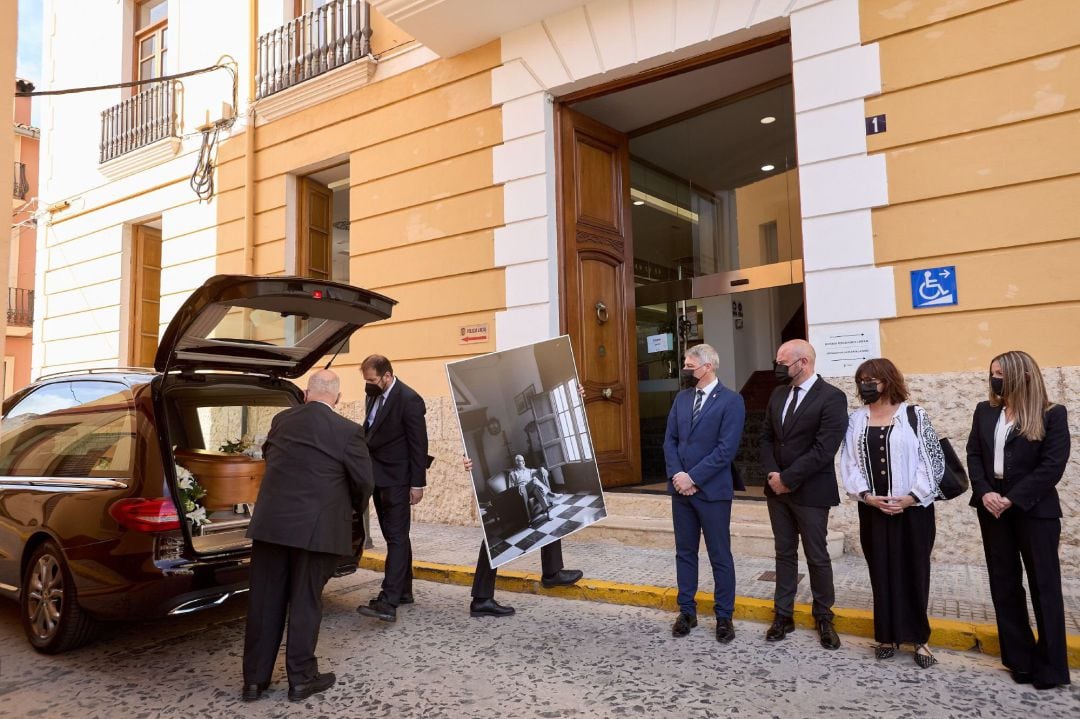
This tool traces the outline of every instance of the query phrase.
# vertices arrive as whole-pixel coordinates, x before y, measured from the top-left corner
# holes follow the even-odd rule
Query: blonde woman
[[[914,662],[922,669],[938,663],[927,645],[931,632],[927,613],[930,579],[930,562],[936,531],[934,503],[945,466],[938,438],[924,409],[907,403],[909,395],[903,376],[890,359],[869,359],[859,366],[854,377],[863,406],[851,414],[841,454],[841,475],[846,492],[859,502],[860,538],[873,592],[875,655],[878,660],[891,658],[900,644],[914,644]]]
[[[1041,371],[1033,358],[1023,351],[1009,351],[994,358],[990,364],[989,399],[977,405],[967,446],[969,476],[982,536],[997,623],[1002,661],[1017,683],[1030,683],[1037,689],[1048,689],[1070,683],[1059,557],[1062,510],[1055,487],[1062,478],[1071,449],[1066,407],[1048,401]],[[1038,641],[1032,633],[1022,578],[1026,569],[1038,632]]]

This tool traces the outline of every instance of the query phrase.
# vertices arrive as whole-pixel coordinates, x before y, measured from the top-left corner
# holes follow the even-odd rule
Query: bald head
[[[795,339],[782,344],[777,351],[776,358],[777,364],[789,366],[799,363],[798,374],[792,375],[794,384],[800,384],[806,380],[815,373],[816,353],[811,344],[805,340]]]
[[[316,372],[309,379],[305,397],[305,402],[321,401],[335,406],[340,396],[340,380],[334,371],[324,369]]]

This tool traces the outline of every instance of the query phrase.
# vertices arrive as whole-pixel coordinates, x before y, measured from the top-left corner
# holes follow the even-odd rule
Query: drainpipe
[[[245,132],[244,211],[244,254],[246,274],[254,274],[255,268],[255,113],[254,103],[256,96],[257,50],[258,26],[258,0],[249,0],[249,14],[250,26],[248,48],[248,82],[247,127]]]

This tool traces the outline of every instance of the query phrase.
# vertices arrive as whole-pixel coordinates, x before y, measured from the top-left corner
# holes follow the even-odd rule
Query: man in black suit
[[[428,461],[428,438],[425,418],[426,406],[419,394],[395,377],[391,362],[382,355],[370,355],[361,364],[367,398],[365,429],[373,466],[375,487],[373,499],[381,530],[387,547],[383,582],[379,595],[357,609],[360,614],[391,622],[396,621],[398,605],[413,603],[412,581],[411,520],[411,507],[423,499]]]
[[[815,373],[816,352],[806,340],[790,340],[777,349],[774,371],[782,385],[773,391],[768,404],[760,445],[760,460],[767,474],[766,498],[774,540],[776,561],[775,618],[766,633],[766,641],[778,641],[794,630],[793,615],[798,579],[798,549],[800,538],[806,556],[813,598],[812,610],[823,647],[834,650],[841,645],[833,624],[834,588],[831,561],[827,546],[829,507],[839,505],[839,493],[833,460],[844,437],[848,420],[846,395]]]
[[[263,449],[266,469],[247,536],[253,540],[250,579],[250,589],[243,662],[243,701],[255,701],[269,684],[288,614],[289,633],[286,654],[290,700],[298,701],[332,686],[337,680],[333,673],[319,673],[315,652],[322,616],[322,589],[343,557],[352,554],[352,513],[362,511],[373,489],[372,469],[361,426],[337,414],[333,409],[340,396],[338,378],[332,371],[322,370],[311,376],[303,404],[275,415]]]

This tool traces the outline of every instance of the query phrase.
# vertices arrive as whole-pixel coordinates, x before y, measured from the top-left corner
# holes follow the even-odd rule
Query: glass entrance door
[[[802,283],[797,283],[729,294],[640,304],[636,309],[638,337],[638,378],[642,463],[642,489],[663,491],[667,485],[662,447],[668,414],[678,390],[682,358],[688,348],[703,342],[713,345],[719,356],[718,378],[726,386],[741,394],[746,405],[747,417],[736,463],[750,495],[759,494],[766,481],[757,460],[758,444],[768,398],[776,384],[771,370],[776,348],[789,339],[806,338]]]

